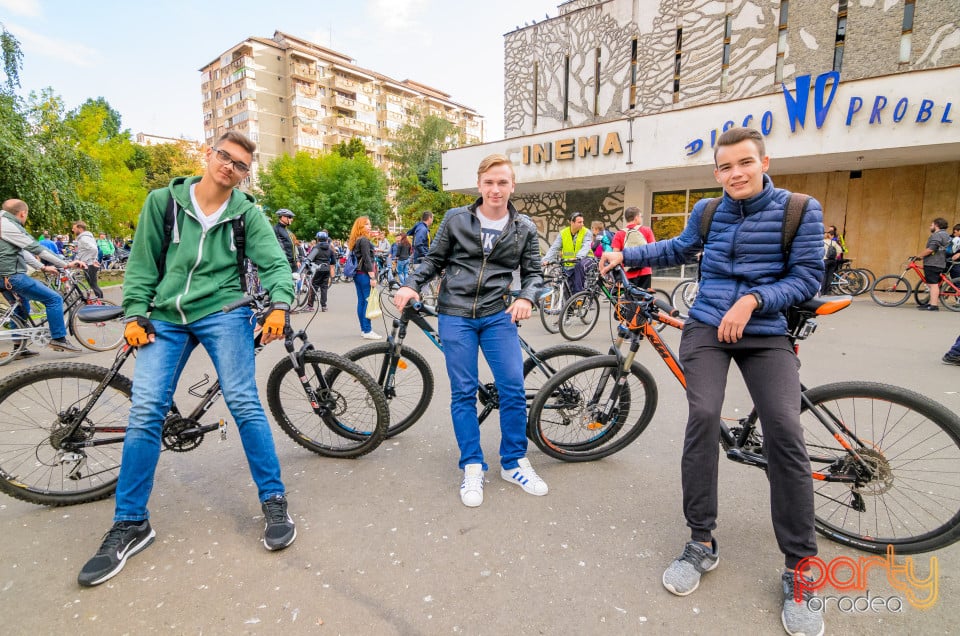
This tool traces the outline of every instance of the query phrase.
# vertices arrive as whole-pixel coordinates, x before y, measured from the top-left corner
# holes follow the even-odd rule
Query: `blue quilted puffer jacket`
[[[768,175],[764,175],[764,189],[757,196],[739,202],[725,195],[713,218],[701,264],[701,278],[698,295],[690,311],[690,318],[717,327],[723,316],[740,297],[754,291],[763,298],[763,310],[755,313],[743,331],[752,335],[783,335],[786,331],[785,309],[813,297],[818,293],[824,269],[822,209],[816,199],[810,199],[785,264],[782,248],[783,217],[790,192],[775,188]],[[665,267],[693,261],[703,247],[699,228],[706,200],[696,203],[683,233],[674,238],[624,250],[625,264],[634,267],[640,266]]]

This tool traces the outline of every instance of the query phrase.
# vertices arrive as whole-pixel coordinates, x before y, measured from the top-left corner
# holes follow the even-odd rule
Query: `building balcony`
[[[299,83],[294,86],[293,95],[297,97],[317,98],[317,89],[316,85],[299,84]]]
[[[350,92],[356,92],[359,86],[359,83],[353,80],[338,75],[334,77],[333,85],[337,88]]]
[[[335,94],[333,104],[339,107],[351,110],[355,110],[357,106],[357,102],[353,99],[337,94]]]
[[[297,95],[291,99],[290,103],[293,108],[303,108],[321,113],[324,109],[323,101],[302,95]]]
[[[317,76],[315,67],[306,63],[292,62],[289,66],[289,77],[296,78],[312,81],[316,80]]]

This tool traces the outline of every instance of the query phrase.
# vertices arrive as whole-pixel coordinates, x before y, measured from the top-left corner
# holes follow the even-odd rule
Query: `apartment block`
[[[229,48],[200,70],[204,125],[204,141],[209,145],[229,129],[241,132],[258,143],[258,151],[253,158],[254,172],[278,156],[305,151],[318,153],[328,151],[336,144],[357,137],[363,142],[373,163],[382,168],[388,168],[387,154],[398,130],[405,124],[413,122],[417,113],[442,117],[456,125],[459,132],[458,144],[475,144],[483,142],[483,117],[470,107],[451,101],[449,94],[408,79],[398,80],[358,66],[346,55],[277,30],[271,38],[250,37]]]

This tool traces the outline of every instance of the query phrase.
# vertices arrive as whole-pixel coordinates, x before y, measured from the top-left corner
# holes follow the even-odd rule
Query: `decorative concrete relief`
[[[624,187],[619,187],[566,191],[559,191],[513,195],[511,201],[519,212],[530,216],[537,227],[540,238],[549,246],[563,228],[568,226],[570,213],[577,212],[583,213],[587,227],[593,221],[598,220],[603,222],[605,227],[614,228],[621,222],[624,205]]]

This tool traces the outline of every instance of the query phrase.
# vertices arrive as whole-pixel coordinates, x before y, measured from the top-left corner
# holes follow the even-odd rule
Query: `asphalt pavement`
[[[81,589],[75,578],[111,523],[113,499],[63,509],[43,507],[0,497],[0,614],[5,634],[539,634],[781,634],[779,577],[783,562],[773,537],[765,475],[759,470],[722,460],[720,467],[719,565],[688,598],[674,597],[660,585],[662,570],[681,550],[687,536],[680,505],[679,462],[687,404],[677,382],[647,346],[638,357],[659,382],[660,404],[655,418],[643,435],[626,450],[600,461],[576,464],[549,459],[530,444],[529,459],[551,488],[547,497],[532,497],[498,477],[498,419],[493,415],[482,428],[483,447],[490,465],[482,507],[470,509],[459,503],[456,444],[449,419],[449,390],[441,353],[423,336],[412,332],[406,341],[431,362],[438,386],[423,420],[359,460],[336,460],[313,455],[273,428],[299,538],[288,550],[270,554],[261,545],[262,514],[234,426],[223,443],[213,434],[194,452],[162,454],[150,507],[157,540],[103,586]],[[801,345],[802,379],[809,386],[854,378],[881,381],[917,390],[960,413],[960,367],[941,365],[940,358],[960,333],[960,314],[876,306],[867,295],[839,314],[820,318],[817,333]],[[924,612],[905,604],[901,611],[845,611],[830,605],[825,614],[828,634],[956,633],[960,548],[959,544],[913,559],[922,575],[937,558],[939,599]],[[361,344],[352,283],[332,287],[329,313],[293,316],[295,326],[311,321],[308,332],[316,347],[342,353]],[[109,365],[113,353],[72,355],[45,351],[40,357],[0,367],[0,377],[34,364],[66,359]],[[177,398],[181,406],[195,403],[185,388],[213,368],[202,351],[187,366]],[[745,413],[750,404],[735,367],[730,377],[725,414]],[[561,342],[561,336],[546,334],[535,315],[520,332],[537,348]],[[256,361],[262,397],[267,375],[284,351],[274,343]],[[869,578],[871,597],[893,597],[900,593],[876,570]],[[818,537],[821,558],[866,556]],[[603,351],[611,338],[603,316],[586,343]],[[209,417],[231,417],[221,401]],[[665,335],[676,350],[679,333]]]

